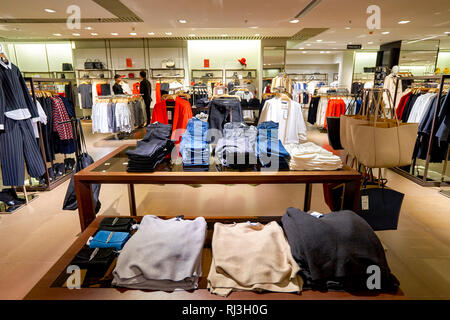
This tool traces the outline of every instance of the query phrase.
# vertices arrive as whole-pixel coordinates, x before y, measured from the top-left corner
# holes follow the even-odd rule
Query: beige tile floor
[[[403,290],[409,299],[450,299],[450,198],[440,195],[437,188],[424,188],[390,171],[385,171],[390,186],[406,194],[403,205],[398,230],[377,232],[385,247],[389,263],[393,272],[399,279]],[[61,209],[68,182],[50,192],[39,193],[39,198],[33,201],[30,205],[11,215],[0,215],[0,299],[21,299],[73,242],[80,231],[77,212],[65,211]],[[221,186],[215,185],[196,188],[188,186],[155,186],[136,186],[136,196],[139,214],[228,215],[282,215],[288,206],[303,207],[303,187],[291,185],[237,186]],[[103,185],[101,191],[102,208],[100,214],[129,215],[127,190],[125,186],[117,185]],[[97,160],[123,143],[119,141],[104,141],[105,135],[90,135],[90,125],[85,125],[89,152]],[[313,188],[312,209],[324,212],[329,212],[323,201],[322,185]],[[326,135],[311,130],[310,139],[320,144],[325,144],[327,140]]]

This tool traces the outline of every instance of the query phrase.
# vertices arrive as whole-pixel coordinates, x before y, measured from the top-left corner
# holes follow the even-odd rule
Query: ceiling
[[[345,48],[348,43],[362,44],[364,49],[377,49],[380,44],[399,40],[418,40],[431,38],[440,41],[450,50],[450,37],[444,33],[450,31],[450,10],[447,0],[428,0],[425,6],[422,0],[380,0],[376,1],[360,0],[322,0],[311,10],[299,18],[299,23],[288,22],[309,4],[312,0],[280,0],[276,1],[246,0],[185,0],[171,1],[149,0],[16,0],[2,3],[0,15],[0,37],[7,39],[30,39],[143,38],[162,38],[197,37],[254,37],[259,38],[292,37],[306,28],[322,28],[324,31],[306,40],[291,42],[291,48],[304,50],[311,49],[339,50]],[[74,4],[80,6],[82,23],[80,30],[69,30],[65,22],[69,14],[66,13],[67,7]],[[366,25],[368,6],[375,3],[381,8],[381,29],[370,31]],[[44,12],[45,8],[54,9],[54,13]],[[402,20],[410,20],[408,24],[397,24]],[[180,18],[186,20],[184,24],[179,22]]]

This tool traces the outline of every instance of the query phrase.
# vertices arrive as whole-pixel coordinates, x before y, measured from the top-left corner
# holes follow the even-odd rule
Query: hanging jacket
[[[53,124],[54,132],[57,132],[60,139],[65,140],[73,139],[73,133],[72,128],[70,122],[60,123],[70,120],[67,111],[63,102],[61,98],[57,96],[51,98],[52,109],[53,119]]]
[[[172,140],[175,140],[177,145],[181,141],[181,137],[184,133],[186,129],[189,119],[193,118],[191,106],[189,102],[183,98],[177,97],[175,101],[175,105],[174,112],[172,130]],[[151,123],[158,122],[165,124],[168,124],[167,109],[166,104],[166,100],[160,102],[155,104],[152,115]]]
[[[13,63],[6,64],[2,61],[0,61],[0,130],[4,130],[5,118],[6,117],[16,120],[20,120],[32,118],[32,121],[35,122],[39,120],[39,115],[32,99],[28,91],[28,89],[19,69]]]

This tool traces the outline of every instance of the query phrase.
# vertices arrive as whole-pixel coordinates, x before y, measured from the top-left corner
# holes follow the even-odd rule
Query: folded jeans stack
[[[185,220],[178,218],[164,220],[152,215],[148,215],[143,218],[138,230],[127,243],[120,254],[113,272],[114,278],[112,284],[117,286],[138,289],[170,291],[179,290],[192,290],[198,288],[198,280],[201,275],[201,262],[202,252],[206,235],[206,222],[204,218],[200,217],[193,220]]]
[[[278,130],[279,126],[277,122],[269,121],[260,123],[257,127],[258,132],[256,148],[256,155],[263,168],[281,169],[284,170],[289,169],[288,160],[289,162],[290,154],[286,150],[281,142],[278,137]]]
[[[300,144],[289,144],[284,146],[291,156],[289,164],[290,170],[329,170],[327,171],[336,170],[342,168],[342,161],[340,157],[335,155],[331,152],[311,142]]]
[[[153,123],[147,127],[147,131],[143,140],[137,142],[137,146],[134,150],[130,150],[126,152],[129,158],[127,172],[151,172],[155,170],[156,166],[162,162],[168,154],[169,155],[174,147],[174,142],[170,139],[172,131],[171,125],[167,125],[159,123]]]
[[[210,154],[208,138],[208,131],[209,127],[208,122],[203,121],[194,117],[189,120],[186,130],[182,138],[180,145],[180,151],[182,158],[183,166],[209,166],[209,158]]]
[[[255,153],[255,147],[257,135],[257,129],[253,126],[249,126],[244,123],[233,122],[225,124],[223,133],[223,137],[219,139],[215,151],[217,158],[221,161],[222,165],[232,168],[245,168],[257,164],[257,159]]]
[[[304,283],[298,273],[300,269],[292,256],[289,246],[281,228],[276,222],[271,222],[266,225],[248,222],[246,223],[229,224],[215,223],[214,228],[212,247],[213,258],[208,278],[208,288],[212,293],[223,296],[227,296],[233,291],[245,290],[250,291],[300,292]]]

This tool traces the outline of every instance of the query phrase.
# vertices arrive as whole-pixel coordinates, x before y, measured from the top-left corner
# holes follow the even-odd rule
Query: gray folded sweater
[[[112,284],[116,286],[139,289],[170,291],[177,290],[191,290],[198,288],[198,280],[201,275],[201,263],[202,251],[206,235],[206,222],[204,218],[200,217],[193,220],[185,220],[178,218],[164,220],[152,215],[147,215],[143,219],[138,230],[125,245],[118,258],[117,264],[113,272],[114,279]]]

